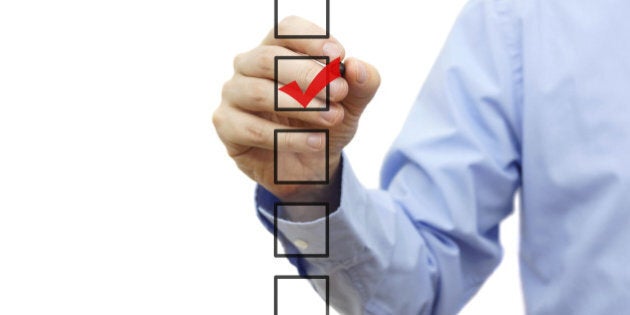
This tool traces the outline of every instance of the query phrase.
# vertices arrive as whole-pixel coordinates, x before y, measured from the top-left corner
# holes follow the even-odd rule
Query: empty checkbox
[[[293,315],[297,314],[304,315],[329,315],[329,276],[274,276],[274,315]],[[320,295],[314,294],[313,289]]]
[[[282,257],[325,258],[329,257],[329,216],[330,212],[328,203],[320,202],[281,202],[275,204],[274,211],[274,256],[278,258]],[[278,224],[279,220],[285,220],[293,222],[309,222],[317,220],[322,218],[324,219],[324,224],[312,224],[301,226],[299,230],[295,231],[287,238],[287,236],[281,237]]]
[[[274,131],[274,184],[329,184],[329,131],[325,129],[278,129]],[[316,134],[320,133],[324,136],[319,138],[324,141],[322,150],[311,152],[295,152],[279,150],[279,141],[285,141],[290,137],[296,137],[301,139],[296,141],[302,141],[306,142],[307,136]]]
[[[329,26],[330,16],[330,0],[275,0],[274,15],[274,32],[275,38],[313,39],[314,38],[330,38]],[[299,16],[314,23],[320,27],[322,31],[317,31],[313,29],[304,29],[279,27],[279,22],[290,16]]]

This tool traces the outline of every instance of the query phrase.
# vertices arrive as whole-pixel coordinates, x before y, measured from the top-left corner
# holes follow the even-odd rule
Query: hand
[[[376,69],[370,65],[353,58],[345,60],[345,77],[333,80],[329,86],[330,111],[274,111],[274,57],[307,55],[316,56],[327,55],[332,60],[337,57],[345,58],[344,47],[336,39],[275,39],[273,29],[259,46],[248,52],[238,55],[234,60],[235,75],[223,86],[221,105],[213,113],[213,123],[229,154],[244,173],[281,199],[287,201],[294,200],[307,201],[306,196],[319,201],[331,189],[325,185],[274,185],[274,129],[329,129],[329,169],[331,176],[338,176],[341,152],[355,134],[361,114],[378,89],[380,77]],[[278,150],[283,156],[282,170],[294,173],[293,178],[312,178],[317,171],[312,168],[314,156],[321,156],[324,146],[324,137],[322,133],[279,133]],[[312,60],[292,60],[291,66],[279,69],[278,84],[286,84],[294,80],[304,89],[323,67]],[[278,27],[287,30],[280,33],[322,33],[321,28],[301,18],[289,17],[280,22]],[[279,103],[300,106],[288,94],[278,92]],[[308,106],[323,106],[326,99],[323,90]],[[331,178],[331,187],[336,178]]]

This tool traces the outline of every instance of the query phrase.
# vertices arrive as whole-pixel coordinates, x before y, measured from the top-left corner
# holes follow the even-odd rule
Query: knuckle
[[[347,95],[349,92],[349,87],[346,81],[338,79],[334,81],[329,85],[330,89],[330,99],[334,101],[340,101],[344,99]]]
[[[227,99],[229,97],[232,84],[232,80],[229,80],[225,82],[224,83],[221,90],[221,95],[223,99]]]
[[[274,57],[275,55],[272,48],[268,46],[261,46],[258,50],[256,58],[256,67],[263,73],[269,73],[273,71],[274,63]]]
[[[220,131],[221,126],[222,126],[224,121],[224,117],[222,109],[222,106],[219,106],[213,113],[211,119],[214,126],[217,131]]]
[[[301,19],[297,16],[293,15],[289,15],[281,20],[278,24],[278,29],[280,34],[286,34],[293,26],[295,24]]]
[[[282,145],[285,149],[289,150],[293,150],[295,147],[295,141],[292,133],[284,133],[284,135],[282,138]]]
[[[290,15],[282,19],[278,24],[278,30],[279,34],[294,34],[297,32],[308,34],[320,34],[324,32],[322,28],[311,21],[299,16],[294,15]]]
[[[255,83],[250,85],[248,89],[249,97],[249,101],[258,108],[262,108],[266,106],[267,104],[267,100],[266,93],[268,92],[266,88],[260,83]]]
[[[253,124],[246,127],[247,136],[252,143],[256,145],[263,145],[266,143],[267,139],[266,134],[261,126],[254,124]]]
[[[235,71],[239,69],[241,64],[243,63],[244,57],[244,53],[240,53],[236,55],[233,60],[233,68]]]
[[[300,86],[308,86],[311,81],[315,78],[320,69],[317,69],[317,67],[309,66],[310,67],[305,67],[300,70],[298,76],[298,82],[300,82]]]

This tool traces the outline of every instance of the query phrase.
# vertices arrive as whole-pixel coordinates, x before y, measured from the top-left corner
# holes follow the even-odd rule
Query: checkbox
[[[276,129],[274,132],[274,184],[329,184],[329,131],[326,129]],[[324,134],[324,145],[325,149],[315,152],[298,153],[278,150],[278,145],[280,137],[290,133],[299,134],[307,134],[320,133]]]
[[[324,87],[323,92],[325,95],[325,99],[323,100],[315,98],[308,103],[308,105],[303,106],[290,96],[284,92],[280,91],[281,85],[279,82],[279,72],[290,67],[300,69],[305,67],[305,62],[315,62],[324,66],[329,64],[330,60],[329,56],[276,56],[274,62],[274,107],[275,111],[328,111],[330,107],[330,100],[329,83]],[[295,80],[299,78],[290,78],[290,80]],[[306,87],[301,87],[302,91],[304,91]]]
[[[326,38],[330,37],[329,25],[330,17],[330,0],[275,0],[274,15],[274,32],[275,38],[311,39]],[[314,23],[322,28],[321,32],[316,32],[312,30],[286,29],[280,29],[278,23],[288,16],[299,16]]]
[[[301,203],[297,202],[281,202],[275,204],[274,211],[274,256],[278,258],[284,257],[309,258],[329,258],[329,216],[330,212],[328,203],[318,202]],[[317,218],[325,218],[325,224],[302,229],[303,235],[292,235],[292,239],[286,239],[287,245],[284,247],[280,240],[278,225],[278,219],[283,219],[293,221],[297,216],[305,221],[311,221]],[[306,239],[313,241],[314,236],[322,241],[315,244],[310,244]]]
[[[274,276],[274,315],[293,315],[297,314],[304,315],[329,315],[329,276],[321,275],[323,276],[316,275],[312,276]],[[321,298],[314,294],[313,289],[318,292]]]

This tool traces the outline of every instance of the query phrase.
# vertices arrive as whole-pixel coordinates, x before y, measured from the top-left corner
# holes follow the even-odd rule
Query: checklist
[[[274,56],[274,108],[275,112],[297,111],[306,112],[330,110],[330,82],[342,76],[343,66],[339,57],[331,61],[329,56],[311,56],[299,55]],[[274,206],[274,257],[278,258],[317,259],[329,257],[329,223],[330,211],[329,204],[324,201],[297,202],[277,202]],[[308,128],[274,129],[274,185],[329,185],[329,130]],[[311,314],[316,315],[329,314],[329,275],[275,275],[274,280],[274,315],[295,314]],[[330,0],[274,0],[274,35],[276,39],[325,39],[330,37],[329,23]],[[306,221],[317,221],[324,220],[325,224],[311,224],[293,225],[292,240],[284,237],[280,228],[282,222],[292,222],[297,217]],[[292,28],[287,26],[291,21],[291,16],[299,16],[324,27],[323,31],[317,28]],[[313,287],[325,301],[319,301],[320,307],[303,307],[314,303],[303,302],[302,298],[307,301],[317,297],[312,292]],[[314,150],[291,150],[294,141],[307,143]]]

